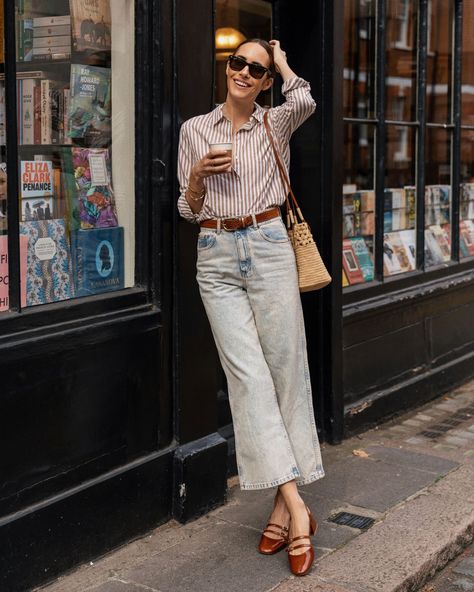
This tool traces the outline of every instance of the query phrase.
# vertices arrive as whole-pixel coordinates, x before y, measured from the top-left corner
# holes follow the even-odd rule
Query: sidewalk
[[[272,505],[275,490],[241,491],[236,477],[229,481],[228,503],[207,515],[185,525],[171,521],[144,537],[125,546],[97,561],[83,566],[40,590],[50,592],[386,592],[418,591],[451,559],[461,553],[474,537],[474,381],[417,410],[350,439],[337,446],[321,445],[326,477],[300,489],[320,525],[314,539],[316,559],[311,572],[302,578],[296,578],[289,572],[285,550],[271,557],[258,554],[256,547]],[[340,511],[374,519],[374,523],[363,530],[362,518],[354,518],[353,527],[328,520]]]

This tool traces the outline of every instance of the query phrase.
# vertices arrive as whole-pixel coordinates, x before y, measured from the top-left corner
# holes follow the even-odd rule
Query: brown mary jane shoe
[[[259,552],[266,555],[270,555],[276,553],[285,547],[288,542],[288,527],[269,522],[266,527],[262,532],[262,533],[258,548]],[[265,535],[265,532],[270,532],[279,535],[279,538],[272,538]],[[278,531],[274,528],[280,529]]]
[[[304,576],[310,569],[314,560],[314,550],[311,542],[301,543],[294,545],[293,543],[298,540],[305,539],[309,539],[310,536],[315,534],[318,526],[316,520],[307,506],[306,507],[310,520],[310,535],[301,535],[295,536],[288,540],[288,545],[287,549],[289,561],[290,569],[293,574],[297,576]],[[291,554],[291,551],[307,546],[307,550],[299,554]]]

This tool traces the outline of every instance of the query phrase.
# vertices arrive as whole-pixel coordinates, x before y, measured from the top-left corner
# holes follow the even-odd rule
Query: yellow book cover
[[[71,22],[73,45],[76,51],[92,50],[101,51],[111,51],[111,21],[110,0],[70,0]]]

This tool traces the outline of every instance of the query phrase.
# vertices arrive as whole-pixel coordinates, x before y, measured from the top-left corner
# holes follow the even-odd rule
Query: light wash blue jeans
[[[279,217],[257,225],[254,217],[254,225],[234,232],[201,228],[198,239],[197,280],[223,368],[227,377],[229,400],[233,422],[240,488],[246,490],[273,487],[294,479],[297,484],[306,484],[325,476],[315,423],[307,358],[305,330],[294,255],[283,221]]]

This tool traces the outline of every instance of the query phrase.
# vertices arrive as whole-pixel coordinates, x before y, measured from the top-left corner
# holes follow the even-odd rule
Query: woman
[[[285,165],[289,167],[289,140],[292,132],[312,114],[315,108],[309,84],[292,71],[278,41],[251,39],[241,44],[229,58],[226,68],[227,100],[208,114],[192,118],[182,124],[180,135],[178,173],[181,191],[177,206],[183,218],[201,225],[198,241],[197,280],[227,381],[234,428],[237,462],[241,490],[278,487],[272,512],[259,544],[260,553],[272,554],[287,546],[291,571],[296,575],[305,575],[315,559],[310,535],[315,533],[317,523],[298,492],[297,485],[307,484],[324,476],[319,443],[315,425],[307,358],[305,332],[294,255],[278,206],[284,203],[286,195],[263,121],[265,110],[255,102],[257,96],[272,86],[276,71],[282,76],[285,104],[268,110],[270,127],[282,154]],[[232,143],[232,156],[224,150],[210,151],[209,146],[216,143]]]

